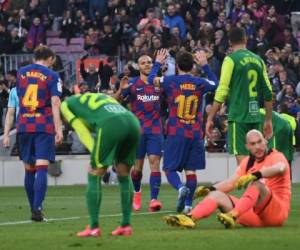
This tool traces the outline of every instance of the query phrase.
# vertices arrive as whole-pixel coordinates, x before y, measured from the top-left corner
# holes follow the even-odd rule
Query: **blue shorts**
[[[174,136],[168,136],[166,140],[165,148],[164,152],[163,169],[165,171],[175,171],[190,170],[194,171],[202,169],[205,169],[205,153],[204,144],[203,140],[199,139],[192,139]]]
[[[163,136],[160,134],[144,134],[142,135],[141,135],[136,157],[138,159],[144,159],[147,152],[148,157],[150,155],[155,155],[160,156],[162,155],[163,141]]]
[[[55,162],[55,139],[54,135],[49,134],[45,133],[20,133],[18,134],[19,138],[19,154],[22,161],[29,164],[35,164],[36,160],[38,159],[43,160],[47,160],[51,162]]]

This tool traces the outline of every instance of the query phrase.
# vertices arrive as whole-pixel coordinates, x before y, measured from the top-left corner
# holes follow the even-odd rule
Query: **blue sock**
[[[193,198],[194,193],[197,186],[197,178],[196,174],[188,174],[190,175],[186,175],[186,187],[189,188],[190,192],[186,199],[185,204],[187,206],[192,206]]]
[[[134,187],[134,191],[137,192],[139,192],[141,188],[142,172],[140,171],[132,170],[131,175],[132,182]]]
[[[33,209],[34,197],[34,190],[35,176],[36,172],[34,168],[33,170],[25,170],[24,185],[27,196],[30,206],[31,210]]]
[[[159,172],[151,172],[150,177],[150,182],[149,180],[151,192],[151,200],[153,199],[157,199],[159,193],[161,182],[161,173]]]
[[[166,176],[169,183],[177,190],[179,190],[183,185],[181,181],[179,176],[176,171],[168,171],[167,173],[166,171]]]
[[[42,204],[45,198],[46,193],[47,189],[47,166],[41,165],[39,166],[37,166],[36,179],[34,185],[34,200],[33,209],[35,210],[42,209]]]

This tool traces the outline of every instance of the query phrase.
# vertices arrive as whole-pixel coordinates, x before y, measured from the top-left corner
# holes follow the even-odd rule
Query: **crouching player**
[[[199,186],[195,192],[195,197],[206,196],[188,215],[171,215],[164,217],[168,225],[194,228],[196,221],[209,216],[214,213],[218,207],[221,211],[217,216],[218,220],[228,228],[233,228],[237,223],[244,226],[253,227],[281,226],[287,219],[289,214],[291,193],[290,172],[289,164],[283,154],[273,149],[267,151],[267,142],[259,130],[250,130],[247,134],[246,140],[247,142],[246,146],[251,154],[243,160],[232,177],[219,183],[209,187]],[[236,188],[242,188],[243,186],[247,189],[240,198],[227,194]]]
[[[121,194],[121,205],[123,218],[119,227],[111,233],[114,235],[121,235],[128,236],[132,234],[132,229],[130,225],[131,211],[133,192],[132,180],[129,176],[130,169],[135,161],[136,149],[139,141],[140,133],[140,126],[138,121],[132,113],[124,108],[113,98],[103,94],[91,93],[73,96],[64,101],[61,106],[62,114],[75,130],[81,141],[91,153],[90,169],[88,171],[88,183],[86,195],[87,206],[90,219],[90,223],[84,231],[78,233],[77,236],[82,237],[97,237],[101,235],[98,220],[102,194],[101,185],[101,178],[109,166],[115,162]]]

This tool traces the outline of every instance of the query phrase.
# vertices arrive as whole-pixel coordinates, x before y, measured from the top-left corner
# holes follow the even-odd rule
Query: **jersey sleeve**
[[[202,78],[202,79],[204,82],[204,87],[205,85],[204,92],[215,91],[218,85],[218,80],[215,74],[213,73],[208,65],[205,65],[203,68],[204,71],[207,75],[208,79]]]
[[[269,80],[267,73],[266,67],[264,62],[262,60],[263,76],[263,92],[264,100],[267,101],[272,101],[272,87]]]
[[[53,77],[50,84],[50,90],[51,96],[58,96],[60,97],[62,93],[62,82],[57,73],[56,73],[52,75],[54,76]]]
[[[10,91],[9,96],[8,105],[6,105],[10,108],[16,108],[18,104],[16,89],[15,87]]]
[[[221,103],[225,102],[227,95],[228,97],[230,83],[234,67],[234,62],[229,56],[225,57],[223,64],[222,63],[220,82],[218,88],[217,88],[214,100],[217,102]]]

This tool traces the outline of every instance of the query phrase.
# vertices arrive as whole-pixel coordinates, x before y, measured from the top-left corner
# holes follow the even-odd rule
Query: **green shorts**
[[[121,116],[116,116],[99,124],[97,127],[95,137],[95,142],[93,150],[91,154],[91,168],[102,167],[107,167],[115,163],[124,163],[129,166],[133,166],[135,162],[136,156],[137,147],[139,142],[140,134],[140,125],[138,120],[134,116],[128,115],[119,115]]]
[[[288,161],[292,161],[293,159],[294,150],[293,141],[293,132],[291,128],[287,123],[280,131],[275,131],[277,132],[273,134],[273,136],[269,142],[268,145],[269,148],[274,148],[280,152],[282,152],[285,156]]]
[[[256,129],[262,131],[262,128],[260,123],[243,123],[231,121],[229,121],[228,126],[228,151],[230,154],[239,155],[248,155],[249,153],[246,147],[246,133],[252,129]]]

